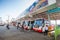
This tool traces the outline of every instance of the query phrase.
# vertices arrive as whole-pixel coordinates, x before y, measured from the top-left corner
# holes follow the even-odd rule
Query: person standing
[[[45,30],[45,35],[49,34],[48,33],[48,25],[46,25]]]
[[[43,25],[42,30],[42,31],[45,36],[45,27]]]

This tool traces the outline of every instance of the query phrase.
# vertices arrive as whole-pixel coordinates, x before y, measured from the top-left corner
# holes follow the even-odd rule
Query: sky
[[[12,19],[10,18],[15,18],[19,15],[27,8],[31,5],[32,5],[32,3],[36,0],[0,0],[0,17],[2,17],[2,20],[5,21],[8,19],[8,15],[10,20]]]

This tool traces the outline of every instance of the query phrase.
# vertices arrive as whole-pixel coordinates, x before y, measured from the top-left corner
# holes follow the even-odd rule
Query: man
[[[45,35],[49,34],[48,33],[48,25],[46,25],[45,30]]]
[[[20,23],[17,24],[17,30],[19,27]]]
[[[7,26],[7,29],[11,29],[9,27],[9,24],[7,24],[6,28]]]

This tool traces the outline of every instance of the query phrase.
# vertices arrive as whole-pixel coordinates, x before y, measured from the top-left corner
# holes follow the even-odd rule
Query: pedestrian
[[[48,25],[46,25],[45,30],[45,35],[49,34],[48,33]]]
[[[21,31],[24,31],[24,25],[21,25]]]
[[[7,29],[11,29],[9,27],[9,24],[7,24],[6,28],[7,26]]]
[[[20,23],[17,24],[17,28],[18,30],[19,26]]]
[[[42,31],[45,36],[45,27],[43,25],[42,30]]]
[[[20,23],[19,26],[20,30],[22,30],[22,25]]]

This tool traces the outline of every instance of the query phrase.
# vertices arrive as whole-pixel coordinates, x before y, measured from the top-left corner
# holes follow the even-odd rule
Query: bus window
[[[38,27],[42,26],[43,22],[43,19],[37,19],[39,20],[35,20],[34,25],[37,25]]]

